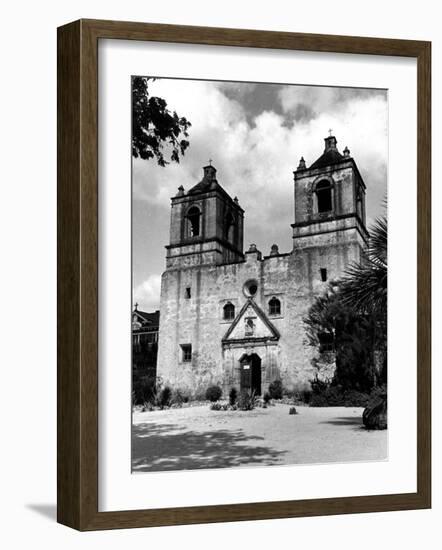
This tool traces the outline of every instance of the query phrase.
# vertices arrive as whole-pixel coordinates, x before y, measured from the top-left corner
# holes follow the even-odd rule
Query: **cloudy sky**
[[[264,254],[268,254],[273,243],[278,244],[281,252],[291,251],[291,224],[294,220],[293,173],[303,155],[308,166],[323,153],[325,138],[331,128],[341,152],[348,145],[367,186],[367,225],[382,211],[382,202],[387,190],[388,120],[387,92],[383,90],[268,84],[218,82],[166,79],[149,81],[149,93],[164,98],[170,108],[193,123],[189,133],[190,145],[180,163],[160,167],[152,160],[133,159],[133,292],[140,309],[150,311],[159,308],[160,278],[165,266],[165,246],[169,240],[170,200],[181,184],[187,190],[201,180],[203,166],[213,159],[218,181],[233,198],[236,194],[245,212],[245,249],[253,241]]]

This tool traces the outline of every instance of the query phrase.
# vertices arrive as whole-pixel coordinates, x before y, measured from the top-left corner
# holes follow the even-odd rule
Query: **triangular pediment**
[[[248,299],[236,317],[223,338],[223,343],[232,342],[256,340],[278,340],[280,335],[277,330],[264,313],[254,301],[253,299]]]
[[[132,320],[133,322],[137,322],[141,324],[152,324],[152,321],[147,318],[145,318],[147,317],[138,311],[136,310],[132,312]]]

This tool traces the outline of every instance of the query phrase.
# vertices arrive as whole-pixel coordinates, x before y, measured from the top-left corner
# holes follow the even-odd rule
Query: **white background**
[[[437,1],[388,3],[375,0],[363,6],[350,2],[332,3],[318,0],[301,5],[274,0],[269,11],[252,1],[215,3],[172,0],[166,3],[80,0],[71,5],[42,0],[38,2],[17,2],[2,11],[1,160],[0,234],[2,247],[1,322],[1,359],[2,377],[0,406],[2,424],[1,505],[2,528],[0,538],[6,548],[95,548],[98,544],[111,548],[151,546],[213,549],[244,545],[267,549],[276,544],[295,547],[352,549],[438,547],[440,543],[440,522],[442,518],[441,485],[441,401],[439,397],[441,352],[441,290],[434,286],[434,413],[434,487],[433,510],[363,515],[120,531],[102,533],[80,534],[55,524],[55,449],[56,331],[55,287],[56,65],[56,26],[83,17],[324,33],[433,40],[433,182],[433,211],[440,209],[441,151],[442,44]],[[434,281],[439,280],[441,215],[434,216]]]
[[[99,137],[99,268],[100,272],[99,351],[99,472],[99,507],[101,511],[236,503],[311,498],[416,492],[416,360],[416,326],[416,61],[388,57],[323,54],[212,47],[209,55],[207,46],[141,43],[110,40],[101,44],[99,50],[100,84]],[[315,465],[229,469],[207,471],[130,474],[130,419],[131,341],[129,328],[131,265],[131,162],[127,145],[130,141],[130,75],[144,73],[147,66],[152,74],[251,81],[265,78],[272,82],[293,82],[388,89],[389,106],[388,113],[389,139],[388,162],[389,281],[389,442],[388,461]],[[403,269],[404,259],[403,240],[408,244],[408,270]],[[285,151],[295,159],[297,151]],[[398,319],[407,320],[399,327]],[[366,180],[369,194],[371,182]]]

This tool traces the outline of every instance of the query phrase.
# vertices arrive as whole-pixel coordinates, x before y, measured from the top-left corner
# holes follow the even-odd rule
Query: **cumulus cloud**
[[[362,101],[375,97],[385,97],[385,90],[352,88],[317,86],[285,86],[280,89],[278,93],[283,111],[294,116],[295,120],[307,121],[317,117],[325,112],[342,112],[346,110],[348,103],[354,100]]]
[[[138,303],[139,309],[149,311],[159,309],[159,301],[161,285],[161,276],[158,274],[152,274],[140,284],[136,286],[133,293],[134,303]]]
[[[159,79],[149,85],[151,93],[165,98],[171,108],[191,121],[190,146],[180,163],[161,168],[154,163],[135,159],[133,163],[133,179],[134,201],[145,206],[144,226],[134,227],[135,239],[145,255],[148,250],[150,237],[146,221],[155,211],[156,218],[161,218],[155,227],[155,237],[164,245],[168,243],[170,198],[181,184],[187,190],[201,180],[203,167],[211,158],[217,170],[218,181],[232,197],[236,195],[245,211],[245,247],[252,241],[267,255],[273,242],[279,244],[281,252],[291,249],[291,224],[294,220],[293,173],[302,155],[310,165],[322,154],[324,146],[323,139],[331,128],[338,141],[339,150],[348,146],[367,185],[367,213],[369,220],[380,213],[382,200],[386,193],[388,140],[387,131],[387,97],[385,91],[302,86],[264,85]],[[148,281],[149,269],[156,269],[157,279],[159,261],[149,261],[144,273],[133,274],[141,281]]]

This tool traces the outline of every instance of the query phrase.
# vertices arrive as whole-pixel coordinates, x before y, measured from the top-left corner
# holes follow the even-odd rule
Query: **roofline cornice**
[[[353,167],[359,178],[365,191],[366,186],[358,167],[354,158],[351,157],[327,166],[312,169],[308,168],[301,170],[297,170],[293,171],[294,177],[295,180],[299,180],[304,178],[323,174],[327,172],[332,172],[337,170],[341,170],[349,167]]]

